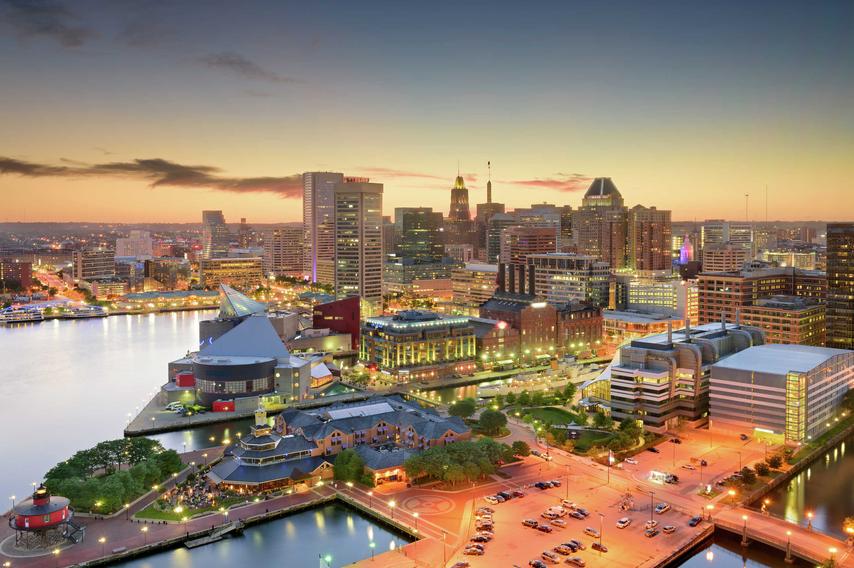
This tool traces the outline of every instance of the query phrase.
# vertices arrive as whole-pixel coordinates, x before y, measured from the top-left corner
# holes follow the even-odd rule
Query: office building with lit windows
[[[335,172],[307,172],[302,175],[303,187],[303,241],[304,245],[303,270],[312,282],[334,285],[335,229],[335,201],[334,186],[344,181],[344,174]]]
[[[262,257],[243,257],[241,258],[218,258],[202,259],[199,264],[200,284],[204,287],[211,289],[217,288],[221,284],[226,284],[239,289],[247,290],[261,285],[264,281],[262,263]]]
[[[610,407],[612,417],[616,420],[628,418],[642,421],[645,427],[653,431],[662,432],[685,423],[698,425],[708,417],[709,401],[709,380],[712,366],[745,349],[764,344],[763,332],[757,328],[723,323],[715,323],[694,328],[690,327],[633,340],[619,350],[618,357],[601,377],[585,384],[582,388],[585,397],[595,396],[596,401]]]
[[[829,223],[827,227],[827,343],[828,347],[854,349],[854,223]]]
[[[433,312],[418,310],[404,310],[393,316],[368,317],[362,326],[360,360],[376,366],[381,372],[385,372],[402,382],[413,380],[432,380],[445,378],[455,374],[469,374],[475,370],[476,348],[475,332],[467,317],[444,316]]]
[[[497,289],[498,265],[490,264],[468,263],[463,267],[455,268],[451,274],[453,305],[458,312],[469,315],[477,315],[479,311],[479,306],[490,299]]]
[[[757,299],[752,305],[741,308],[739,317],[742,323],[763,329],[766,335],[766,342],[770,344],[796,344],[818,346],[824,346],[826,338],[826,306],[817,299],[783,295]]]
[[[586,302],[596,305],[607,305],[610,273],[609,265],[590,256],[567,253],[553,253],[549,254],[532,254],[527,256],[527,267],[529,274],[533,274],[534,288],[528,292],[552,304],[561,304],[571,302]]]
[[[854,388],[854,351],[802,345],[761,345],[751,347],[712,364],[710,378],[710,400],[711,426],[716,429],[729,430],[752,434],[775,443],[804,443],[821,435],[837,423],[841,410],[840,405],[849,389]]]

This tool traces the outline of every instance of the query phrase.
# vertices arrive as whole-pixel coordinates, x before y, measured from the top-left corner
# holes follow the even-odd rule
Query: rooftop
[[[759,372],[784,375],[790,372],[807,372],[829,360],[833,357],[852,352],[847,350],[822,347],[799,345],[769,344],[765,345],[755,346],[733,354],[714,364],[712,368],[720,368]]]

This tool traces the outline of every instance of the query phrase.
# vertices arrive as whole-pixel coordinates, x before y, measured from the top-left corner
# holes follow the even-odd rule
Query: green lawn
[[[558,424],[568,424],[577,420],[575,415],[572,413],[563,409],[554,407],[540,407],[538,408],[526,408],[523,412],[530,415],[535,419],[545,423]]]
[[[575,451],[578,452],[587,452],[592,446],[604,446],[611,437],[611,435],[597,432],[584,431],[574,443]]]

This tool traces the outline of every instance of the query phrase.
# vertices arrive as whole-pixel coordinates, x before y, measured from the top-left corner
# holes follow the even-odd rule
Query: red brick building
[[[358,296],[353,296],[344,299],[315,305],[313,309],[313,316],[312,327],[316,329],[328,329],[340,333],[350,333],[352,350],[359,350],[360,326],[360,305]]]
[[[33,284],[32,273],[32,263],[8,258],[0,258],[0,293],[4,287],[10,288],[18,284],[25,290],[30,288]]]

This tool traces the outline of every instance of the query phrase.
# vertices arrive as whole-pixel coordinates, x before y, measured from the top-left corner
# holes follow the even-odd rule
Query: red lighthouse
[[[54,546],[68,539],[74,542],[79,542],[83,535],[83,529],[72,522],[73,512],[68,498],[53,496],[43,484],[36,489],[31,498],[15,505],[9,520],[10,527],[16,531],[16,545],[30,549]]]

